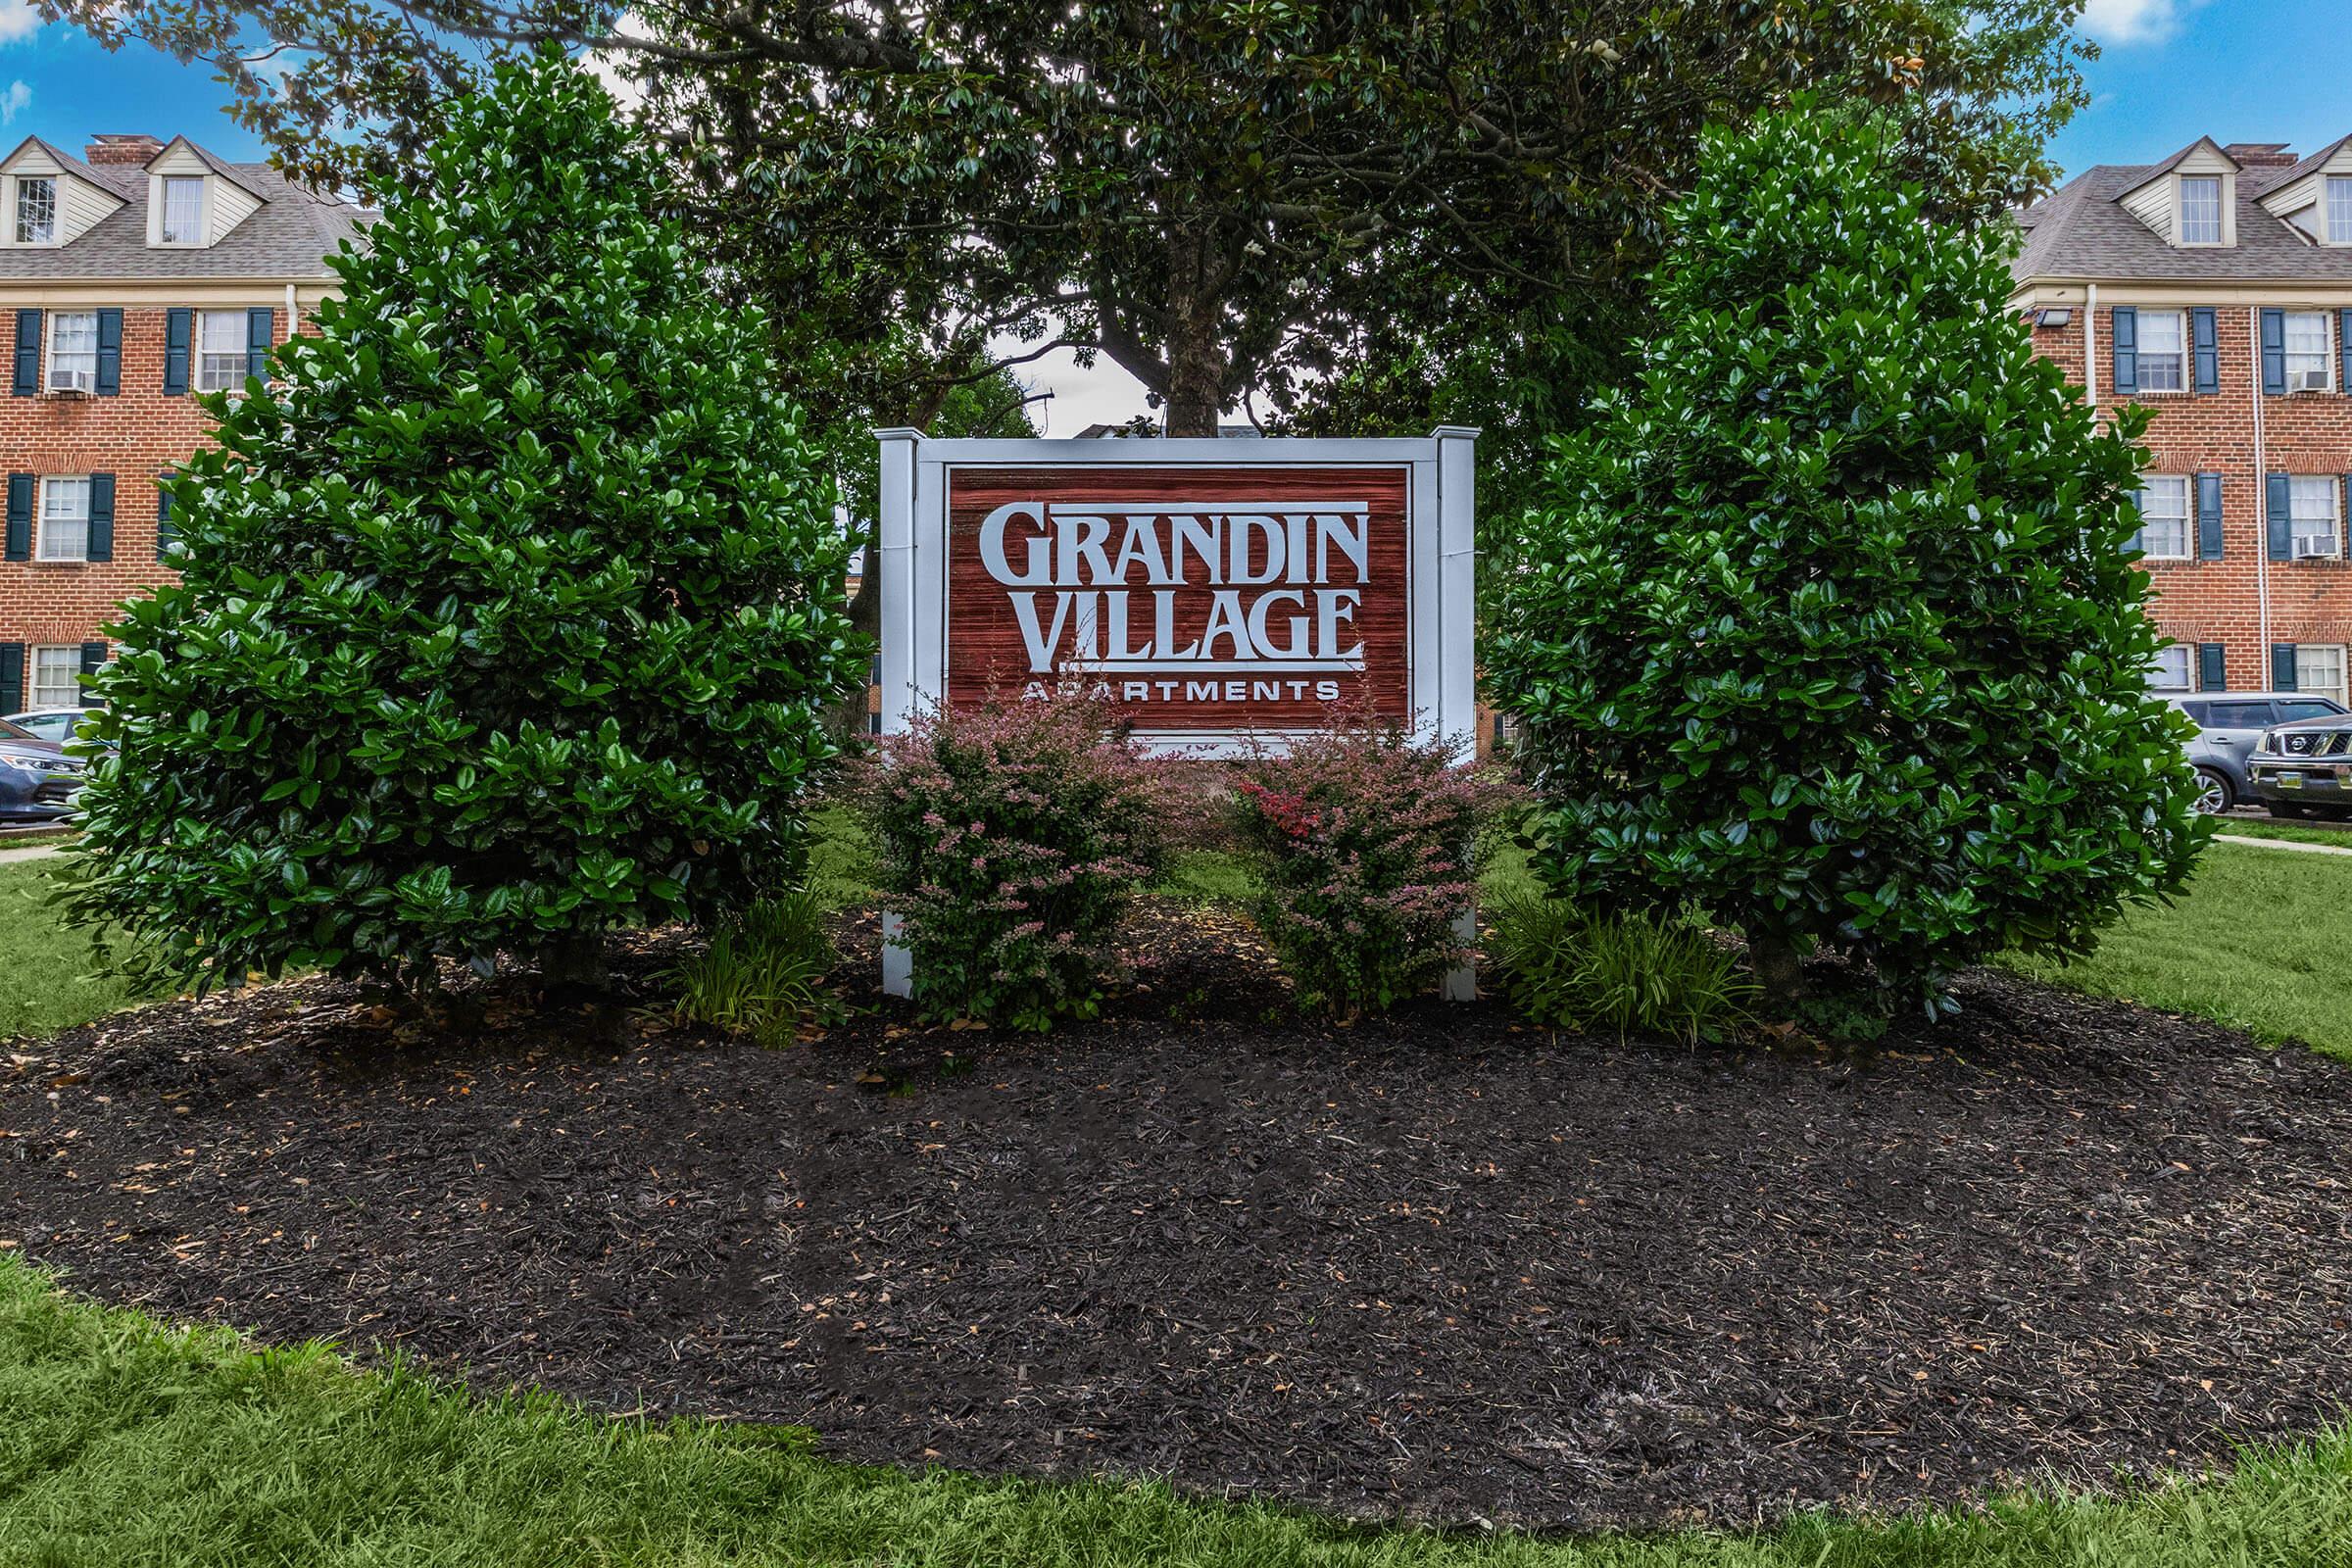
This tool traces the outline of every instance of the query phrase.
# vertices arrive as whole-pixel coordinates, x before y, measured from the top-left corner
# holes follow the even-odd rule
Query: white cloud
[[[33,92],[23,79],[11,80],[5,91],[0,91],[0,127],[9,124],[29,105]]]
[[[2079,23],[2082,30],[2101,41],[2121,45],[2166,42],[2179,31],[2188,12],[2204,4],[2206,0],[2087,0]]]

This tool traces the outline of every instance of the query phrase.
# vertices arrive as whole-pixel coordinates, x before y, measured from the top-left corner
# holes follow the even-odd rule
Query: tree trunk
[[[542,980],[551,988],[565,991],[602,992],[607,989],[610,978],[605,956],[605,940],[602,932],[573,932],[547,942],[541,946],[538,966]]]
[[[1223,402],[1224,358],[1218,338],[1221,321],[1208,231],[1203,224],[1183,224],[1169,236],[1169,291],[1165,334],[1168,365],[1166,433],[1167,437],[1216,437]]]
[[[1751,925],[1745,931],[1751,970],[1761,990],[1764,1008],[1769,1016],[1784,1019],[1791,1016],[1804,994],[1801,956],[1795,945],[1777,935],[1766,933]]]

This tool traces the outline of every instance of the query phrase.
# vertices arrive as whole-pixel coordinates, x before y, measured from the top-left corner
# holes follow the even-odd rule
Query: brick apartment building
[[[208,438],[210,423],[192,394],[240,386],[333,286],[323,259],[356,232],[362,210],[312,194],[260,166],[228,164],[183,138],[105,134],[76,158],[33,137],[0,160],[0,331],[9,334],[11,393],[0,401],[0,471],[6,474],[5,549],[0,558],[0,713],[78,703],[77,675],[107,659],[106,625],[117,603],[169,580],[170,520],[157,483]]]
[[[2105,412],[2135,401],[2153,410],[2140,541],[2156,592],[2153,618],[2174,641],[2151,677],[2160,690],[2296,689],[2347,699],[2347,645],[2352,645],[2352,567],[2344,527],[2352,502],[2352,136],[2302,159],[2278,144],[2194,144],[2155,166],[2094,166],[2027,212],[2012,305],[2032,318],[2035,343]]]

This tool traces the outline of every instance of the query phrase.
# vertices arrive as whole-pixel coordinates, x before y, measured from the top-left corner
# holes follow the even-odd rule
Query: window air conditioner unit
[[[2336,558],[2337,553],[2334,549],[2323,546],[2304,545],[2296,547],[2295,560],[2330,560]]]
[[[87,395],[93,391],[94,377],[90,371],[77,368],[59,368],[52,371],[50,382],[50,391]]]
[[[2314,391],[2324,392],[2328,390],[2330,378],[2327,368],[2306,368],[2294,371],[2288,378],[2288,387],[2291,392]]]

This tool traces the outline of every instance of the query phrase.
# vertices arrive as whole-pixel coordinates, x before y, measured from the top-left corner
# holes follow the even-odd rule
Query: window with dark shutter
[[[2287,389],[2284,312],[2278,309],[2263,309],[2260,314],[2260,348],[2264,393],[2268,395],[2284,395]]]
[[[176,308],[168,311],[163,392],[167,395],[186,395],[189,390],[190,360],[194,311],[184,308]]]
[[[2213,308],[2195,308],[2191,313],[2194,392],[2201,395],[2217,394],[2219,389],[2218,359],[2218,333],[2216,312]]]
[[[2218,643],[2200,643],[2198,647],[2199,689],[2206,691],[2223,691],[2227,689],[2226,658],[2225,645]]]
[[[113,473],[93,473],[89,479],[89,516],[85,560],[91,562],[111,562],[113,558],[115,519],[116,481]]]
[[[123,315],[122,309],[103,309],[97,312],[97,361],[95,378],[95,394],[102,396],[120,395]]]
[[[16,314],[17,326],[14,365],[13,394],[17,396],[35,396],[41,391],[41,339],[43,313],[37,309],[21,309]]]
[[[2222,560],[2225,552],[2222,476],[2218,473],[2201,473],[2196,476],[2195,497],[2197,555],[2200,560]]]
[[[2137,314],[2134,308],[2118,307],[2111,314],[2112,359],[2112,391],[2118,394],[2130,394],[2137,392]]]
[[[2279,691],[2292,691],[2297,689],[2297,677],[2296,646],[2292,644],[2273,644],[2272,649],[2272,689]]]
[[[2275,562],[2291,560],[2292,519],[2290,507],[2288,476],[2283,473],[2271,473],[2266,476],[2266,526],[2268,559]]]
[[[11,473],[8,482],[4,559],[10,561],[28,561],[31,557],[35,476],[29,473]]]

